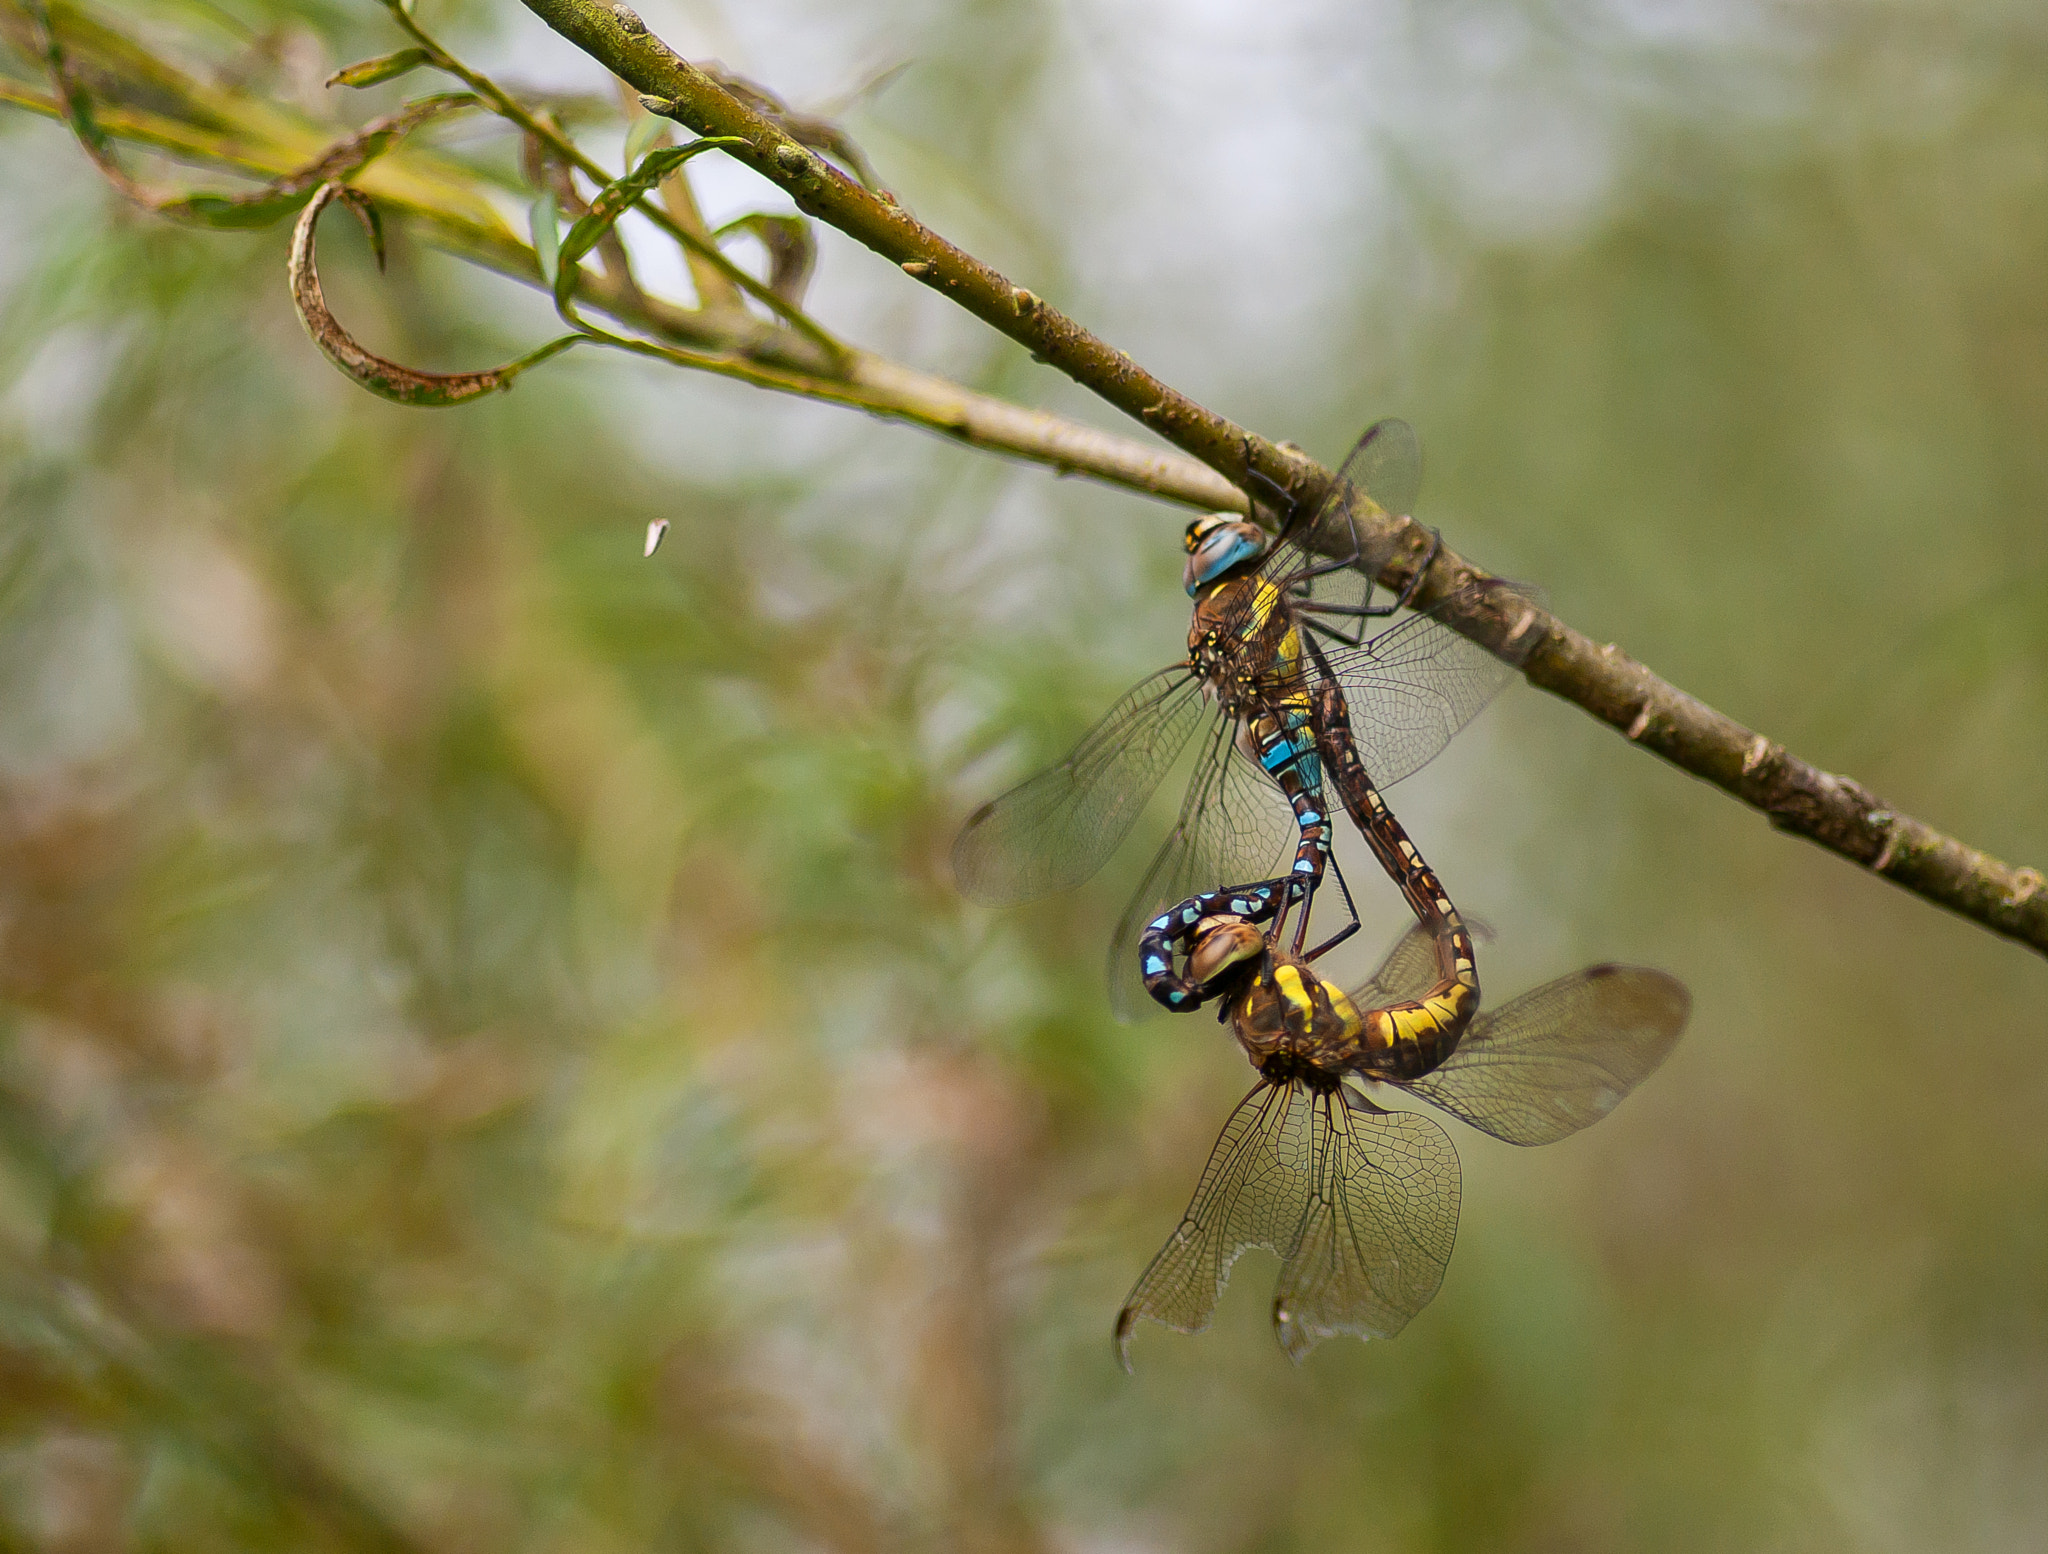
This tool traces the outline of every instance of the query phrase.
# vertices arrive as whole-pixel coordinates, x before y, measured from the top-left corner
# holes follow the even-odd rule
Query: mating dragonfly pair
[[[1205,1328],[1236,1257],[1258,1245],[1283,1259],[1272,1315],[1280,1344],[1297,1362],[1326,1336],[1391,1337],[1434,1296],[1452,1248],[1461,1193],[1457,1155],[1441,1128],[1420,1113],[1379,1108],[1359,1085],[1380,1082],[1420,1096],[1490,1134],[1520,1145],[1550,1142],[1597,1120],[1664,1059],[1685,1022],[1689,998],[1675,978],[1640,968],[1596,965],[1482,1015],[1472,939],[1447,894],[1377,791],[1425,766],[1509,679],[1510,666],[1427,610],[1368,636],[1370,623],[1409,607],[1435,553],[1420,558],[1400,598],[1376,605],[1370,580],[1387,558],[1367,553],[1368,518],[1407,514],[1419,485],[1420,449],[1405,423],[1384,420],[1366,431],[1312,516],[1269,483],[1281,524],[1273,542],[1256,523],[1216,513],[1188,525],[1185,584],[1195,606],[1187,659],[1142,681],[1061,761],[974,813],[953,850],[955,874],[967,894],[992,905],[1018,902],[1082,883],[1116,850],[1172,765],[1193,741],[1197,759],[1178,818],[1111,938],[1110,994],[1120,1016],[1138,1009],[1137,988],[1177,1013],[1214,1001],[1260,1078],[1226,1124],[1183,1221],[1133,1290],[1116,1323],[1120,1359],[1141,1317],[1190,1333]],[[1358,928],[1348,886],[1331,860],[1330,787],[1418,920],[1373,978],[1349,994],[1319,977],[1312,963]],[[1309,916],[1326,871],[1336,873],[1350,919],[1337,934],[1309,949]]]

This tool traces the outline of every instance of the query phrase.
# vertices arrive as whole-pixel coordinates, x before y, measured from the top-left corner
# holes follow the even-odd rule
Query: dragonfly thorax
[[[1231,716],[1246,718],[1298,688],[1302,677],[1299,628],[1279,589],[1254,574],[1228,579],[1206,590],[1197,600],[1188,638],[1189,662],[1209,695]]]
[[[1355,1065],[1361,1053],[1362,1021],[1347,994],[1320,979],[1303,963],[1285,954],[1269,954],[1227,1007],[1234,1034],[1255,1068],[1265,1075],[1272,1065],[1320,1072],[1333,1081]]]
[[[1341,1082],[1341,1071],[1329,1069],[1302,1055],[1291,1051],[1281,1051],[1273,1054],[1256,1065],[1262,1078],[1276,1086],[1298,1083],[1308,1090],[1321,1094],[1337,1091]],[[1283,1315],[1275,1320],[1287,1320]]]

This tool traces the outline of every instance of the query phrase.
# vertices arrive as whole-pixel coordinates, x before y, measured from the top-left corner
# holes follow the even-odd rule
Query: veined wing
[[[1442,1066],[1403,1086],[1473,1126],[1514,1145],[1534,1145],[1557,1141],[1597,1121],[1661,1064],[1675,1044],[1689,1014],[1689,993],[1675,977],[1651,969],[1597,964],[1541,987],[1475,1019],[1452,1056]]]
[[[1424,767],[1511,679],[1515,670],[1477,643],[1455,631],[1437,615],[1450,601],[1414,615],[1356,647],[1326,647],[1323,657],[1343,686],[1359,755],[1376,784],[1386,787]],[[1472,589],[1452,597],[1468,599]]]
[[[1310,1110],[1306,1139],[1307,1202],[1298,1244],[1284,1264],[1274,1297],[1273,1322],[1281,1346],[1297,1364],[1323,1339],[1348,1334],[1363,1339],[1394,1337],[1432,1298],[1440,1285],[1454,1245],[1461,1195],[1460,1169],[1454,1148],[1442,1128],[1420,1113],[1384,1111],[1345,1086],[1330,1094],[1303,1097]]]
[[[1298,835],[1291,807],[1270,777],[1235,746],[1236,724],[1220,716],[1200,751],[1179,816],[1113,931],[1107,962],[1109,995],[1114,1014],[1126,1023],[1157,1008],[1141,985],[1139,945],[1148,923],[1166,909],[1194,895],[1278,876]]]
[[[1395,944],[1371,978],[1347,994],[1359,1011],[1421,998],[1439,978],[1434,935],[1419,925],[1412,925]],[[1492,930],[1482,921],[1460,914],[1465,928],[1475,941],[1484,943],[1492,938]]]
[[[1392,417],[1369,426],[1347,456],[1325,496],[1313,513],[1303,513],[1276,539],[1258,570],[1262,579],[1284,586],[1333,557],[1341,558],[1362,546],[1365,529],[1379,515],[1406,516],[1411,512],[1421,485],[1421,449],[1412,426]],[[1363,605],[1384,557],[1361,552],[1359,569],[1336,571],[1295,585],[1302,600],[1328,605]]]
[[[1179,1227],[1134,1287],[1117,1319],[1118,1354],[1128,1370],[1130,1335],[1141,1318],[1191,1334],[1206,1329],[1235,1260],[1252,1247],[1266,1247],[1284,1260],[1274,1305],[1275,1334],[1297,1362],[1322,1339],[1340,1333],[1389,1337],[1428,1302],[1438,1287],[1454,1241],[1460,1187],[1456,1155],[1440,1127],[1419,1114],[1381,1112],[1344,1091],[1317,1093],[1298,1083],[1275,1085],[1262,1081],[1232,1112]]]
[[[1308,1200],[1307,1143],[1315,1098],[1296,1084],[1274,1086],[1262,1080],[1236,1107],[1217,1140],[1194,1195],[1179,1225],[1133,1288],[1116,1320],[1116,1340],[1120,1362],[1130,1371],[1129,1341],[1137,1320],[1148,1319],[1189,1335],[1206,1329],[1234,1262],[1247,1250],[1260,1246],[1286,1259],[1295,1250]]]
[[[1396,943],[1370,979],[1349,993],[1352,1003],[1360,1011],[1418,999],[1435,984],[1438,976],[1433,935],[1418,924],[1410,927]]]
[[[1132,689],[1086,734],[1067,757],[974,811],[952,849],[952,865],[960,889],[971,898],[989,905],[1013,904],[1077,886],[1092,876],[1115,851],[1191,735],[1202,723],[1206,709],[1199,683],[1184,666],[1152,674]]]

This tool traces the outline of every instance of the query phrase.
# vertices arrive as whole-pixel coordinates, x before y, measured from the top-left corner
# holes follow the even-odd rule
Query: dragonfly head
[[[1184,542],[1188,555],[1184,570],[1184,588],[1191,598],[1203,587],[1245,563],[1255,561],[1264,554],[1268,541],[1264,531],[1251,522],[1228,513],[1214,513],[1198,517],[1187,526]]]
[[[1188,957],[1188,980],[1205,985],[1231,967],[1263,956],[1267,943],[1260,930],[1245,918],[1226,914],[1205,918],[1197,925]]]

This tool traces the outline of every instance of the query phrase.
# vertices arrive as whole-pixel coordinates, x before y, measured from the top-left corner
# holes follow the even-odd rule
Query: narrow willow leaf
[[[417,68],[429,60],[428,51],[420,47],[410,47],[382,56],[365,60],[338,70],[326,80],[325,85],[364,88],[395,78]]]
[[[703,152],[746,144],[737,137],[704,137],[680,147],[659,148],[646,156],[631,172],[600,189],[588,212],[575,222],[561,240],[557,273],[554,279],[554,296],[558,310],[565,310],[574,289],[579,263],[633,204],[686,161]]]
[[[362,346],[340,325],[327,306],[318,275],[315,253],[315,234],[320,214],[338,199],[368,224],[374,212],[367,198],[358,191],[330,181],[313,193],[293,232],[288,273],[294,303],[304,327],[323,354],[356,383],[379,396],[408,406],[433,407],[454,405],[508,388],[518,375],[587,338],[576,334],[561,336],[503,366],[474,372],[451,374],[425,373],[379,356]]]
[[[552,190],[546,190],[534,202],[530,211],[530,230],[541,276],[545,284],[552,289],[556,284],[560,247],[559,214],[556,196]]]
[[[200,194],[171,201],[159,207],[159,212],[200,226],[228,230],[254,229],[270,225],[302,206],[310,196],[309,192],[275,193],[266,191],[254,196],[228,196]]]

